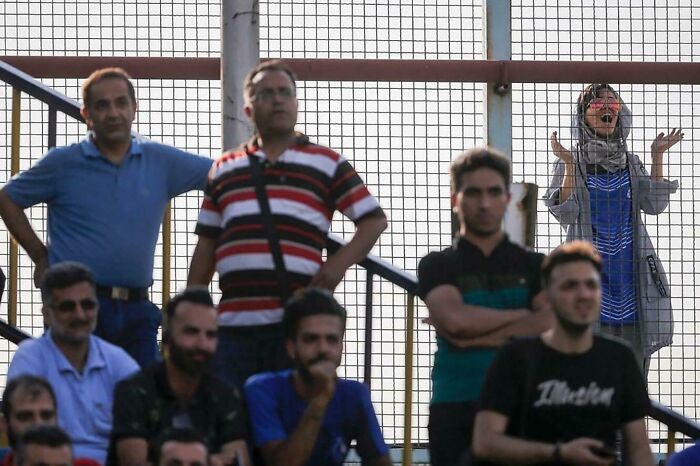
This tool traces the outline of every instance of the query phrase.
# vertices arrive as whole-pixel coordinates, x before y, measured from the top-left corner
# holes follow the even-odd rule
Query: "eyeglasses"
[[[598,98],[592,99],[589,104],[589,108],[596,110],[600,110],[607,104],[609,109],[615,112],[619,112],[621,107],[621,103],[617,100]]]
[[[272,101],[275,96],[280,96],[282,100],[289,101],[295,97],[295,90],[290,87],[286,88],[282,88],[277,90],[271,89],[265,89],[258,92],[253,95],[255,101],[267,102]]]
[[[61,301],[50,306],[61,312],[74,312],[79,304],[82,310],[91,311],[97,308],[98,303],[95,299],[87,298],[79,301],[71,300],[67,300]]]

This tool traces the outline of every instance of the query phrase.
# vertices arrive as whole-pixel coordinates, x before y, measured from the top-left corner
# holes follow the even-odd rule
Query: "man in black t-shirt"
[[[149,443],[165,430],[171,428],[192,428],[204,436],[213,460],[218,464],[231,464],[238,459],[248,465],[248,454],[245,440],[247,436],[247,421],[241,397],[236,389],[229,388],[222,382],[207,373],[218,343],[217,313],[209,291],[202,287],[191,287],[173,297],[165,308],[165,324],[163,328],[163,341],[166,348],[164,361],[151,366],[118,384],[115,389],[113,409],[113,425],[108,465],[135,466],[154,462],[153,456],[148,454]]]
[[[593,334],[593,325],[599,317],[601,300],[600,273],[602,261],[590,242],[577,241],[560,246],[544,261],[542,274],[546,293],[556,318],[555,327],[538,337],[519,340],[504,347],[496,357],[485,381],[475,422],[473,452],[477,458],[503,464],[523,464],[612,465],[616,462],[615,442],[617,431],[622,429],[625,449],[630,464],[637,466],[651,466],[653,462],[643,418],[648,409],[649,401],[642,375],[631,350],[623,342]]]

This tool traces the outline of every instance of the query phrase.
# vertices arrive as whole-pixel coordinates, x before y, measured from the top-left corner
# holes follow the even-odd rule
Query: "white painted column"
[[[500,150],[510,157],[512,152],[512,100],[510,83],[487,83],[484,96],[486,144]],[[486,59],[501,60],[511,60],[511,0],[483,0],[483,36],[484,52]]]
[[[252,135],[253,127],[243,111],[244,102],[243,97],[243,82],[248,71],[257,65],[260,59],[259,46],[259,8],[257,0],[222,0],[221,25],[221,85],[222,107],[222,147],[224,151],[232,148],[248,140]]]

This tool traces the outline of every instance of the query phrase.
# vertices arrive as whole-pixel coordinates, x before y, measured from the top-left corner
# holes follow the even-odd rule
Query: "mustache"
[[[69,325],[70,328],[75,328],[87,326],[92,324],[92,320],[78,320],[71,322]]]
[[[213,356],[213,353],[207,351],[201,350],[192,350],[187,352],[188,357],[198,357],[209,358]]]
[[[329,360],[326,354],[321,354],[309,361],[309,365],[311,365],[324,361]]]

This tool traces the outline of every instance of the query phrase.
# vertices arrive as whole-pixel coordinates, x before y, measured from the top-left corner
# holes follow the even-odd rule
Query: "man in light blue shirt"
[[[38,286],[46,266],[69,260],[86,264],[94,274],[101,309],[96,335],[122,347],[144,367],[158,357],[156,337],[161,320],[160,310],[148,300],[148,289],[152,284],[154,253],[165,208],[170,199],[191,189],[204,189],[212,161],[162,144],[133,138],[131,131],[137,107],[133,85],[124,71],[116,67],[95,71],[83,84],[83,107],[81,111],[90,131],[87,138],[79,143],[51,150],[31,168],[18,174],[0,192],[0,213],[7,227],[35,264],[35,282]],[[23,210],[39,203],[47,204],[48,220],[48,239],[46,247],[33,230]]]
[[[112,425],[112,407],[114,386],[120,381],[138,371],[138,364],[123,350],[91,334],[96,324],[99,304],[96,298],[95,283],[89,270],[81,264],[70,262],[63,262],[50,267],[44,274],[41,285],[43,306],[42,310],[48,329],[41,338],[26,340],[19,345],[8,371],[8,381],[25,374],[40,376],[49,381],[56,395],[59,417],[59,424],[72,438],[76,456],[89,458],[104,464]]]

